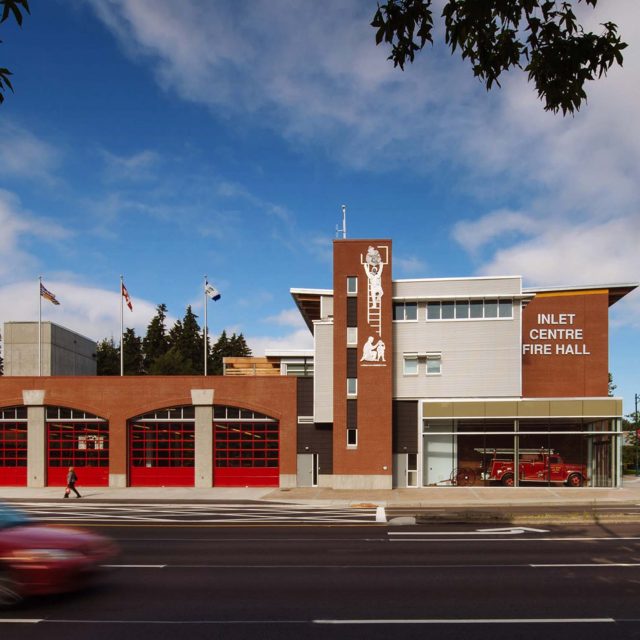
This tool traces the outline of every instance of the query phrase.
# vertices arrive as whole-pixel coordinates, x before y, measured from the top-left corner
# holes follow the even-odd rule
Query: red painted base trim
[[[0,486],[27,486],[27,467],[0,467]]]
[[[279,487],[279,468],[215,468],[213,486],[224,487]]]
[[[158,486],[193,487],[195,483],[195,473],[193,467],[157,467],[153,468],[137,467],[130,467],[129,486],[149,486],[156,487]]]
[[[78,479],[77,485],[79,489],[83,486],[108,486],[109,482],[109,467],[84,467],[74,466]],[[47,486],[66,486],[66,479],[69,468],[61,467],[48,467],[47,472]]]

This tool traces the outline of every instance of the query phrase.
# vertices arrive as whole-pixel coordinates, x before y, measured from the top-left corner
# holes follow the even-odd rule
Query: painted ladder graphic
[[[373,303],[373,298],[370,291],[371,287],[369,282],[369,290],[368,307],[367,320],[370,327],[375,330],[375,331],[379,338],[381,334],[381,312],[380,305],[375,306]]]

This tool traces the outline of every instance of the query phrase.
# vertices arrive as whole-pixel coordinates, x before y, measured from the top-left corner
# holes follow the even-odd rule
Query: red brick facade
[[[555,293],[539,293],[523,310],[523,397],[604,397],[608,395],[608,290],[594,290],[590,291]]]

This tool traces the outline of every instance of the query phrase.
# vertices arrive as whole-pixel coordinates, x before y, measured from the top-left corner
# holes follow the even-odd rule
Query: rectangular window
[[[445,320],[454,319],[454,301],[443,301],[441,304],[442,315],[442,319]]]
[[[426,375],[441,375],[441,354],[428,354],[426,362]]]
[[[357,277],[355,276],[347,276],[347,295],[356,295],[357,293]]]
[[[347,345],[357,345],[358,335],[357,327],[347,327]]]
[[[427,320],[441,320],[441,306],[440,302],[428,302],[427,307]]]
[[[512,300],[499,300],[499,318],[513,318],[513,304]]]
[[[416,356],[404,356],[403,361],[403,375],[407,376],[416,375],[418,374],[418,360]]]
[[[469,319],[469,301],[455,301],[455,311],[456,319]]]
[[[347,446],[351,448],[356,448],[358,443],[357,440],[357,429],[347,429]]]
[[[399,302],[393,304],[393,320],[399,321],[412,320],[417,320],[417,302]]]
[[[479,319],[483,318],[483,300],[472,300],[470,304],[470,317],[474,319]]]
[[[494,299],[490,300],[484,300],[484,318],[498,318],[498,301]]]
[[[347,396],[352,397],[358,396],[357,395],[357,378],[347,378]]]

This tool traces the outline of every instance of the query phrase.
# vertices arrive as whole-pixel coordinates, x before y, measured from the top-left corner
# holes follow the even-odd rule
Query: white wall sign
[[[591,355],[584,338],[584,331],[582,327],[576,325],[576,313],[564,313],[554,314],[538,313],[537,318],[537,326],[529,330],[527,337],[529,342],[523,343],[523,355],[541,355],[578,356]]]

